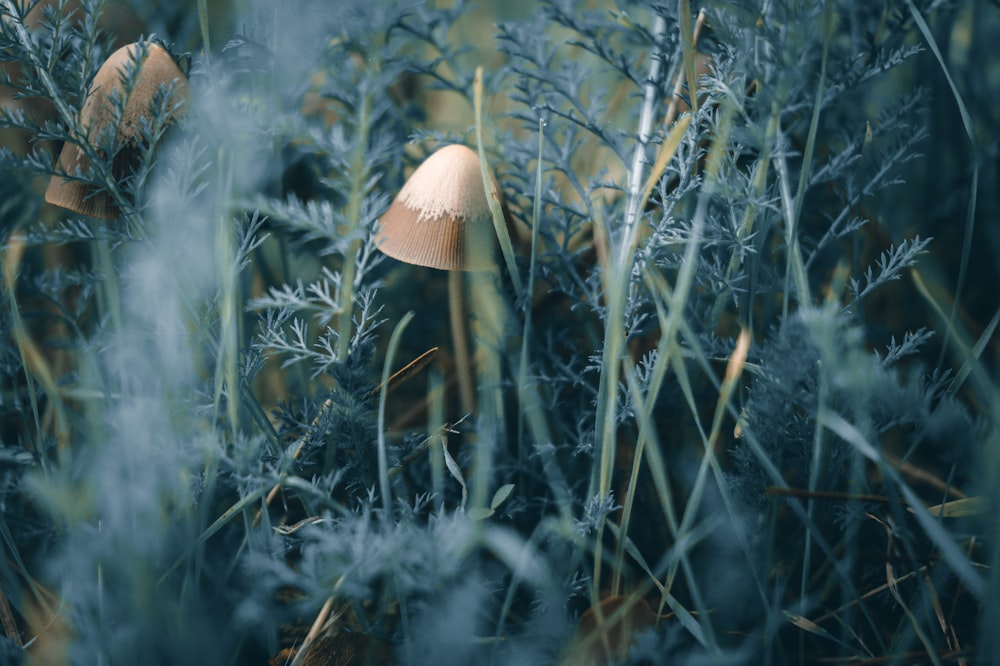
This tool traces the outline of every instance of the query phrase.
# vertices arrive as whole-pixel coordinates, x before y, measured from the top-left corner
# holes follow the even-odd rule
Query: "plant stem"
[[[536,165],[536,174],[532,216],[532,229],[528,280],[524,301],[524,322],[518,376],[518,387],[526,387],[528,379],[529,342],[531,331],[533,293],[536,273],[536,263],[539,228],[541,224],[541,208],[543,171],[544,119],[540,118],[538,125],[538,153]],[[524,424],[525,407],[522,403],[518,413],[518,469],[523,470],[525,463]],[[521,470],[519,479],[523,488],[523,472]],[[539,442],[540,445],[548,442]]]
[[[509,310],[498,289],[499,272],[470,272],[470,302],[472,306],[473,339],[476,346],[475,351],[477,384],[476,389],[476,441],[472,480],[470,484],[471,506],[475,508],[486,508],[494,453],[501,446],[504,430],[504,398],[501,383],[501,355],[504,349],[504,331],[508,330]]]
[[[209,63],[210,53],[210,49],[209,26],[207,6],[207,0],[198,0],[199,25],[203,42],[205,59],[206,63]]]
[[[481,173],[487,200],[495,230],[501,249],[506,264],[518,298],[524,295],[523,288],[515,261],[512,243],[510,239],[499,198],[499,193],[493,191],[495,183],[490,175],[489,168],[484,149],[482,116],[483,86],[482,77],[483,71],[481,66],[476,69],[474,81],[474,108],[477,148],[480,161]]]
[[[459,390],[460,405],[464,414],[474,413],[475,407],[474,384],[472,378],[472,374],[468,343],[468,332],[466,326],[466,320],[464,284],[464,275],[461,271],[451,270],[448,275],[449,315],[454,354],[454,359]]]
[[[392,514],[392,506],[391,487],[389,481],[385,436],[385,408],[388,390],[381,390],[379,396],[378,419],[378,461],[380,492],[386,520],[391,520]],[[388,385],[392,364],[403,332],[414,316],[414,311],[409,311],[399,322],[393,331],[387,348],[382,375],[382,387]]]
[[[435,370],[431,370],[428,379],[428,396],[429,400],[428,437],[432,438],[432,442],[428,449],[435,510],[440,511],[443,507],[444,479],[444,455],[439,453],[435,444],[439,447],[447,447],[447,439],[445,434],[440,431],[445,421],[445,387],[442,375]]]
[[[215,217],[217,221],[216,236],[216,250],[220,299],[219,310],[220,326],[215,377],[214,412],[220,416],[223,387],[227,392],[226,411],[232,436],[235,442],[238,420],[239,388],[238,371],[239,347],[238,322],[239,313],[238,281],[235,274],[234,262],[236,253],[228,204],[232,190],[232,173],[229,155],[221,147],[218,154],[218,180],[220,184],[216,201]]]
[[[974,123],[930,28],[912,0],[906,0],[906,5],[941,69],[942,73],[946,80],[959,111],[964,129],[969,141],[972,154],[970,191],[968,201],[959,269],[949,321],[953,324],[956,318],[967,272],[975,223],[978,191],[980,152],[979,143]],[[938,361],[938,367],[942,364],[948,345],[951,331],[949,326],[946,332]]]
[[[610,289],[606,294],[608,313],[606,322],[601,374],[598,392],[594,447],[595,453],[589,494],[606,498],[610,495],[616,439],[616,421],[619,369],[620,358],[624,347],[624,313],[634,254],[632,238],[638,225],[639,210],[647,145],[651,129],[661,63],[661,55],[657,44],[666,29],[666,20],[656,15],[652,31],[654,46],[650,59],[650,74],[644,87],[644,98],[638,133],[639,142],[635,150],[628,178],[628,196],[623,227],[617,240],[619,244],[610,268],[612,276],[606,283]],[[595,547],[593,584],[594,590],[599,590],[604,522],[603,517],[598,525]],[[615,238],[610,232],[608,238]]]
[[[340,288],[340,302],[338,324],[337,355],[338,362],[345,360],[350,347],[357,263],[356,258],[363,240],[360,235],[362,201],[364,197],[368,173],[365,162],[368,140],[369,92],[361,93],[358,114],[358,134],[351,157],[350,170],[352,176],[347,208],[345,233],[350,239],[348,250],[343,259],[342,278]]]

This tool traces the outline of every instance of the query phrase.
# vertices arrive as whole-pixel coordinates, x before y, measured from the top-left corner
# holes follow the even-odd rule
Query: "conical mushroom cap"
[[[465,146],[455,144],[442,147],[425,160],[410,177],[389,209],[381,218],[381,227],[376,239],[379,249],[384,253],[403,262],[437,269],[470,271],[487,270],[493,263],[495,233],[483,183],[478,154]]]
[[[188,91],[185,76],[164,48],[154,43],[148,43],[146,59],[141,63],[134,87],[126,102],[121,121],[116,133],[116,144],[124,143],[112,164],[112,172],[116,179],[123,180],[135,165],[142,118],[147,116],[150,102],[161,86],[178,79],[173,101],[187,99]],[[114,120],[109,98],[113,90],[121,90],[121,78],[128,64],[134,59],[138,44],[133,43],[119,49],[110,56],[97,72],[80,112],[81,124],[94,142]],[[45,195],[46,202],[92,217],[111,219],[117,216],[119,211],[107,192],[76,180],[53,175]],[[86,172],[91,164],[79,146],[67,142],[60,153],[59,168],[67,173]]]

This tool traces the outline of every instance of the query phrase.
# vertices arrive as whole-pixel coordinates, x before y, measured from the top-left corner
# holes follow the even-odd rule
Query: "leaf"
[[[955,376],[948,389],[949,395],[954,396],[972,370],[972,360],[980,358],[982,353],[986,346],[993,337],[995,331],[1000,320],[1000,309],[998,309],[975,344],[971,348],[971,358],[966,358],[963,363],[959,371]]]
[[[516,485],[508,483],[500,487],[495,493],[491,502],[491,513],[499,507],[509,496]]]
[[[643,190],[642,205],[644,207],[657,183],[663,174],[669,161],[675,154],[692,119],[692,115],[685,115],[672,128],[667,138],[661,146],[655,161]]]
[[[460,469],[454,458],[450,454],[446,446],[441,447],[447,469],[452,476],[460,485],[462,489],[462,499],[460,508],[464,511],[468,495],[468,490]]]
[[[469,512],[469,517],[475,521],[484,520],[494,514],[494,510],[483,507],[474,507]]]
[[[850,649],[851,646],[837,638],[819,625],[805,617],[785,610],[782,611],[785,616],[792,624],[800,629],[821,637],[825,638]]]
[[[799,628],[814,634],[835,640],[827,631],[809,619],[797,614],[794,614],[788,611],[783,611],[786,617],[791,623]]]
[[[981,515],[986,513],[988,507],[987,498],[980,496],[964,498],[933,506],[927,508],[928,512],[934,517],[953,518],[966,517],[976,515]]]

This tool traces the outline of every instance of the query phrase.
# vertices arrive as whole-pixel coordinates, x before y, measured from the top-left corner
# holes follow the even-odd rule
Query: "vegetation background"
[[[995,0],[740,0],[736,2],[426,2],[1,0],[0,10],[0,247],[3,265],[0,344],[0,662],[48,664],[675,663],[999,663],[1000,369],[1000,224],[1000,7]],[[376,251],[378,220],[420,160],[450,141],[480,150],[506,201],[495,265],[465,276],[401,264]],[[120,45],[163,43],[186,74],[189,93],[169,83],[150,100],[135,140],[82,123],[80,113],[99,65]],[[102,220],[46,204],[43,196],[52,177],[86,184],[112,198],[118,215]],[[148,52],[142,47],[105,101],[117,127]],[[68,172],[57,156],[65,144],[80,146],[90,165]],[[471,350],[465,359],[449,322],[459,306]],[[474,376],[472,400],[460,397],[459,376]],[[393,375],[432,348],[431,361]]]

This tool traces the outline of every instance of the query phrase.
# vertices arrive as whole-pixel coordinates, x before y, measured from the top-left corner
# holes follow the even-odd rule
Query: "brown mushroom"
[[[377,237],[380,251],[405,263],[447,270],[469,271],[481,270],[492,263],[493,240],[495,234],[482,180],[479,158],[475,151],[456,143],[439,149],[424,161],[410,177],[389,209],[381,218],[381,228]]]
[[[185,76],[165,49],[154,43],[147,43],[145,57],[140,54],[139,44],[132,43],[115,51],[98,70],[80,112],[80,123],[94,149],[100,151],[96,144],[100,135],[115,121],[109,97],[117,91],[122,95],[122,77],[129,63],[141,59],[134,87],[125,102],[120,124],[115,130],[116,153],[112,165],[112,176],[119,182],[125,179],[135,166],[140,148],[143,117],[148,115],[149,106],[157,92],[174,81],[178,81],[170,102],[181,102],[187,99],[188,90]],[[46,202],[89,216],[104,219],[114,219],[120,212],[110,193],[106,190],[71,176],[89,171],[90,162],[81,146],[67,142],[62,149],[58,162],[60,171],[68,176],[53,175],[45,195]],[[173,110],[168,121],[175,120]],[[177,109],[176,104],[170,104],[168,108]]]
[[[462,409],[470,413],[474,405],[474,394],[466,340],[462,271],[486,271],[495,268],[493,254],[496,236],[483,183],[479,158],[476,152],[462,145],[452,144],[439,149],[424,161],[409,178],[391,206],[381,219],[381,228],[375,240],[383,253],[404,262],[449,271],[449,309]]]

